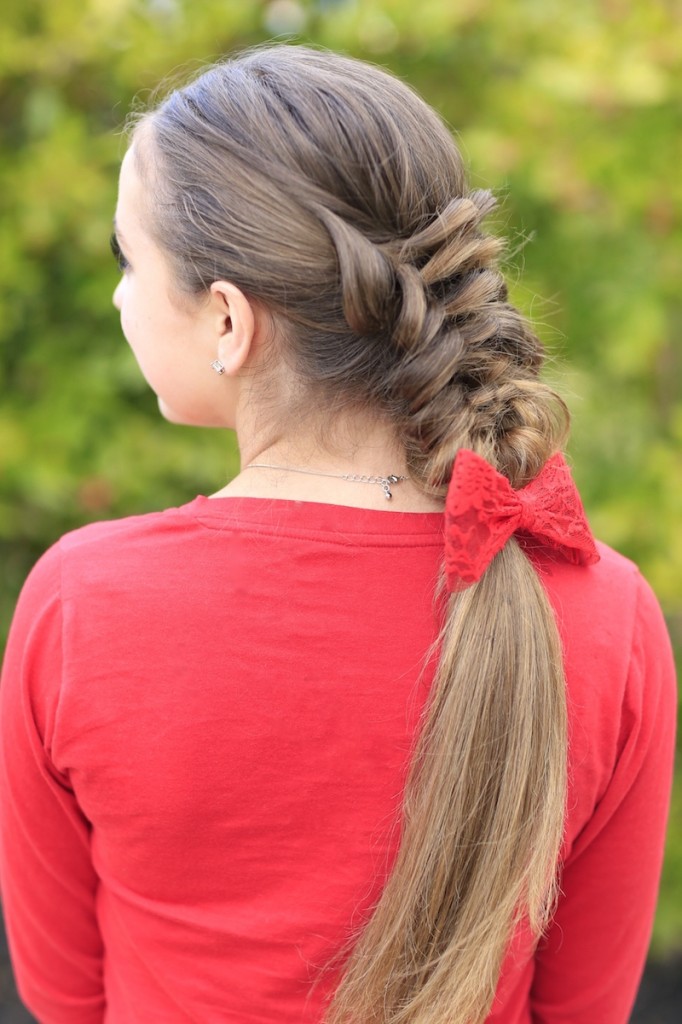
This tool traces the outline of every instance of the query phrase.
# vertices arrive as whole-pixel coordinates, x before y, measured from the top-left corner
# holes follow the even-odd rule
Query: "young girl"
[[[647,949],[657,890],[671,773],[675,706],[671,653],[658,605],[633,565],[593,540],[560,449],[567,433],[566,407],[539,378],[544,353],[530,327],[510,303],[496,263],[501,244],[480,227],[494,203],[489,193],[469,190],[454,142],[436,115],[408,87],[377,68],[331,53],[287,45],[259,48],[210,69],[137,121],[122,169],[113,244],[123,273],[114,297],[125,335],[168,420],[237,430],[241,473],[218,493],[163,512],[89,526],[65,537],[35,566],[17,607],[1,684],[2,886],[10,945],[21,996],[43,1024],[313,1024],[478,1024],[625,1024]]]

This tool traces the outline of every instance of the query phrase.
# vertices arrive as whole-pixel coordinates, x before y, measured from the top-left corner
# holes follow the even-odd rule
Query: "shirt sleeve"
[[[572,848],[562,873],[560,902],[548,934],[538,948],[531,1002],[533,1024],[625,1024],[629,1019],[647,953],[658,891],[672,777],[676,712],[675,673],[669,639],[660,609],[648,585],[641,578],[626,693],[621,713],[619,755],[606,792]]]
[[[102,976],[102,945],[95,914],[97,879],[90,859],[90,830],[68,781],[50,761],[49,740],[58,714],[62,677],[62,622],[59,545],[54,547],[39,561],[26,582],[16,610],[5,655],[0,690],[0,882],[11,957],[21,998],[42,1024],[101,1024],[104,1018],[104,994]]]

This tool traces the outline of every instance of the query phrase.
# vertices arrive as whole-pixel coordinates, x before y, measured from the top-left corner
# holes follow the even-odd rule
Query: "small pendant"
[[[389,482],[396,482],[394,478],[390,477],[382,481],[383,492],[386,499],[389,500],[392,498],[392,493],[390,489]]]

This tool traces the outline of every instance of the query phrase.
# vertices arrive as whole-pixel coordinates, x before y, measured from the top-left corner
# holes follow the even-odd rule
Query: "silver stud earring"
[[[215,359],[217,360],[212,361],[210,365],[213,370],[218,374],[221,375],[225,373],[225,367],[219,359]]]

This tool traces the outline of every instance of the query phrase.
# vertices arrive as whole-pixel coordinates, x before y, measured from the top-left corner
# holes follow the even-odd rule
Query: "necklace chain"
[[[351,482],[381,485],[386,500],[392,499],[391,485],[407,480],[406,476],[391,474],[385,476],[350,474],[340,474],[267,464],[252,463],[242,468],[247,469],[257,468],[304,474],[345,480]]]

